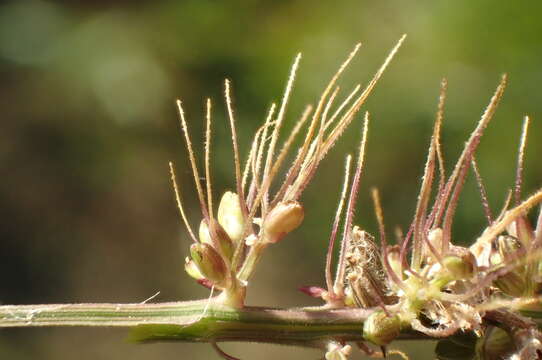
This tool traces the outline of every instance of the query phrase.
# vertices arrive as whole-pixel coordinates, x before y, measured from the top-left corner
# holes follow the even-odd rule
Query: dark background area
[[[503,72],[508,72],[511,82],[499,109],[481,144],[478,161],[494,211],[498,211],[513,180],[522,118],[526,113],[533,117],[525,164],[524,195],[533,192],[542,184],[542,138],[540,86],[542,82],[542,4],[538,1],[360,1],[163,0],[159,1],[0,1],[0,304],[79,302],[139,302],[160,291],[157,301],[187,300],[208,296],[182,270],[190,241],[178,218],[167,170],[168,161],[174,160],[192,224],[199,224],[199,212],[184,148],[178,129],[175,99],[183,100],[194,140],[201,140],[204,98],[213,98],[215,127],[213,166],[215,197],[234,186],[231,149],[222,96],[224,78],[232,78],[242,154],[246,154],[253,131],[263,122],[268,104],[280,100],[290,66],[299,50],[304,54],[286,120],[286,132],[307,103],[314,103],[337,68],[356,43],[362,41],[362,49],[340,83],[345,93],[357,83],[366,84],[402,33],[409,36],[364,109],[372,112],[366,168],[355,221],[373,233],[376,227],[368,191],[371,186],[380,187],[387,227],[408,226],[413,212],[436,107],[441,77],[448,77],[449,89],[443,133],[448,172],[490,98]],[[317,304],[296,291],[298,285],[322,285],[325,248],[340,187],[344,153],[356,151],[362,114],[320,167],[320,171],[303,198],[307,216],[303,227],[267,252],[250,286],[248,302],[253,305],[290,306]],[[161,344],[136,346],[123,342],[125,331],[105,329],[9,329],[0,331],[0,359],[143,359],[214,358],[211,348],[201,344]],[[484,219],[475,183],[469,178],[459,207],[454,230],[454,241],[469,243],[483,230]],[[264,345],[228,344],[224,348],[245,359],[314,359],[318,352]],[[432,344],[427,344],[425,353],[410,351],[415,359],[431,358]]]

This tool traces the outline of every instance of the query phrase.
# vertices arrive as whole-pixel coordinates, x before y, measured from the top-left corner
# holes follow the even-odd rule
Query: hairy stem
[[[199,301],[144,304],[56,304],[34,305],[8,305],[0,306],[0,328],[8,327],[78,326],[101,327],[125,327],[131,330],[130,339],[138,342],[159,341],[216,342],[225,341],[248,341],[295,345],[310,347],[322,347],[331,339],[347,341],[362,341],[363,322],[372,311],[363,309],[331,310],[319,308],[278,309],[259,307],[248,307],[237,309],[218,304],[213,299]],[[422,338],[423,336],[408,332],[402,338]]]

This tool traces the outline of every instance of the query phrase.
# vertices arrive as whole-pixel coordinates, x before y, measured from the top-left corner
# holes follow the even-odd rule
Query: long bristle
[[[443,160],[439,157],[440,147],[440,132],[442,123],[446,90],[446,83],[444,79],[441,86],[437,113],[425,166],[421,185],[418,197],[414,218],[413,245],[412,262],[411,267],[415,270],[419,270],[422,260],[422,248],[424,243],[427,226],[426,223],[426,214],[433,185],[435,170],[435,161],[438,156],[438,161],[440,165],[440,181],[439,188],[444,183],[444,178]]]
[[[237,136],[232,104],[230,86],[230,82],[227,78],[225,81],[225,95],[229,121],[231,130],[232,142],[234,157],[235,174],[236,182],[236,190],[240,200],[241,209],[245,218],[247,217],[247,209],[245,201],[244,193],[242,185],[241,169],[240,160]]]
[[[372,79],[359,97],[355,100],[353,105],[349,109],[343,116],[327,138],[323,145],[322,154],[326,154],[329,150],[336,142],[337,140],[352,120],[354,116],[365,102],[367,98],[374,88],[389,64],[401,46],[406,37],[406,33],[400,39],[388,55],[384,62],[374,75]]]
[[[198,170],[192,145],[190,138],[182,104],[180,100],[177,100],[177,105],[180,117],[181,127],[183,131],[185,142],[189,157],[190,165],[191,163],[192,172],[197,191],[201,209],[204,218],[208,219],[209,217],[208,212],[206,206],[203,190],[200,183],[200,179]]]
[[[253,181],[253,188],[255,192],[253,195],[252,191],[249,197],[251,200],[251,210],[255,205],[252,201],[254,195],[255,197],[259,192],[261,183],[263,183],[264,179],[260,179],[260,174],[263,158],[265,152],[265,148],[268,142],[268,137],[267,135],[270,127],[273,123],[272,119],[277,105],[273,103],[270,108],[267,116],[265,121],[262,135],[257,153],[257,156],[253,165],[253,174],[254,172]]]
[[[492,211],[491,211],[488,199],[487,194],[483,181],[482,177],[479,171],[475,156],[472,156],[472,167],[476,180],[480,194],[483,208],[485,215],[489,225],[491,225],[493,221]]]
[[[182,219],[193,241],[197,243],[198,241],[189,223],[183,208],[179,189],[177,184],[176,177],[174,169],[172,162],[169,162],[169,167],[172,184],[175,193],[176,203]]]
[[[358,93],[361,88],[361,84],[358,84],[338,107],[328,121],[326,122],[324,130],[326,130],[332,125],[335,120],[344,109],[351,101],[356,94]]]
[[[462,153],[446,186],[441,210],[435,219],[439,220],[441,215],[444,210],[444,205],[450,198],[443,220],[443,246],[448,244],[451,234],[451,228],[459,197],[473,156],[480,141],[482,135],[489,122],[492,118],[503,95],[507,82],[507,77],[505,73],[502,78],[495,92],[481,118],[466,144]]]
[[[286,200],[295,198],[296,191],[290,192],[290,194],[285,196],[284,195],[289,187],[297,178],[303,163],[307,161],[307,157],[317,126],[322,123],[319,121],[322,110],[326,103],[326,99],[333,88],[336,82],[358,51],[361,45],[362,44],[357,44],[354,49],[349,55],[346,60],[332,78],[323,92],[313,114],[310,124],[303,143],[293,164],[290,169],[282,187],[277,194],[278,199],[284,197]]]
[[[483,246],[485,244],[489,243],[497,236],[505,230],[507,226],[520,216],[524,214],[530,209],[536,205],[542,202],[542,188],[534,194],[525,200],[520,204],[514,208],[506,212],[502,217],[496,221],[488,228],[484,232],[477,240],[475,244],[471,248],[475,248]]]
[[[442,151],[441,145],[440,136],[442,124],[444,117],[444,108],[446,100],[448,83],[445,77],[441,82],[439,101],[436,120],[435,126],[438,126],[438,128],[435,132],[435,139],[434,139],[436,150],[439,167],[439,189],[442,189],[444,187],[446,175],[445,174],[445,168],[444,157]]]
[[[520,144],[518,154],[516,175],[516,179],[514,188],[515,202],[517,206],[521,201],[521,190],[523,174],[523,169],[525,153],[525,149],[527,140],[529,124],[530,120],[528,116],[525,116],[522,128]]]
[[[338,294],[342,294],[344,290],[344,279],[346,267],[346,255],[348,243],[351,235],[355,204],[357,200],[362,172],[364,165],[365,150],[366,146],[369,122],[369,113],[366,111],[362,133],[362,138],[360,142],[358,158],[356,166],[355,174],[353,179],[347,206],[343,235],[341,242],[341,246],[340,250],[339,259],[334,287],[334,291]]]
[[[385,228],[382,205],[381,205],[379,193],[377,188],[372,188],[371,195],[373,200],[374,208],[379,230],[380,236],[381,245],[382,261],[386,270],[387,274],[393,282],[402,288],[403,286],[402,282],[392,268],[389,262],[388,253],[388,246]]]
[[[213,208],[212,185],[210,169],[210,158],[211,136],[211,101],[208,97],[206,104],[206,122],[205,145],[205,179],[207,190],[207,197],[208,209],[211,220],[213,217]]]
[[[300,52],[296,57],[292,66],[285,90],[277,116],[275,127],[274,127],[266,158],[263,175],[263,179],[271,178],[270,173],[272,168],[275,148],[283,121],[286,109],[293,86],[301,56]],[[267,205],[268,189],[263,189],[264,212]]]
[[[338,230],[340,219],[344,205],[347,190],[350,177],[350,172],[352,156],[348,155],[346,158],[346,162],[344,174],[344,178],[341,195],[335,216],[329,241],[326,257],[325,275],[328,292],[332,295],[334,295],[332,274],[331,271],[332,259],[335,241]]]

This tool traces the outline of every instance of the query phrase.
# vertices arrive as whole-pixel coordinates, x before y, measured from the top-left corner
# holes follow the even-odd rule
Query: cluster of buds
[[[185,271],[201,284],[210,288],[222,291],[218,301],[235,306],[243,306],[244,291],[265,247],[278,242],[301,225],[305,212],[299,198],[314,176],[320,163],[350,123],[369,95],[403,41],[404,36],[391,52],[372,80],[362,92],[359,85],[331,112],[340,89],[335,83],[360,48],[358,44],[330,81],[315,107],[307,106],[290,135],[282,145],[280,152],[275,153],[287,105],[300,58],[297,56],[291,71],[283,98],[279,106],[272,104],[265,122],[254,135],[250,152],[243,172],[241,169],[229,81],[225,82],[225,96],[232,137],[236,185],[235,192],[226,192],[221,199],[216,218],[214,218],[210,169],[211,118],[211,101],[207,100],[205,144],[205,186],[201,185],[199,173],[181,102],[177,102],[184,137],[195,182],[203,219],[200,224],[198,236],[192,231],[182,206],[173,168],[171,170],[178,205],[183,220],[194,242],[190,248],[190,257],[186,258]],[[297,151],[297,155],[287,168],[284,180],[275,193],[271,194],[272,183],[281,171],[281,167],[298,133],[308,121],[308,126],[305,137]]]
[[[347,157],[344,185],[331,233],[325,267],[326,288],[314,286],[301,288],[308,295],[324,300],[324,309],[362,308],[370,312],[364,322],[362,334],[365,340],[381,347],[382,355],[386,354],[385,346],[398,337],[403,329],[409,328],[432,337],[448,337],[460,331],[470,331],[480,338],[488,327],[483,320],[487,313],[502,306],[501,294],[520,300],[537,296],[542,288],[542,210],[534,231],[525,215],[528,210],[542,201],[542,190],[521,203],[520,194],[522,162],[528,118],[523,132],[516,185],[516,207],[493,220],[481,177],[478,171],[474,155],[484,131],[492,117],[506,87],[506,75],[502,80],[461,154],[451,175],[446,178],[440,140],[440,134],[447,83],[443,80],[437,115],[414,217],[406,236],[398,229],[396,245],[388,245],[378,191],[372,192],[379,232],[379,246],[371,235],[355,225],[353,219],[363,169],[369,117],[366,112],[355,173],[350,185],[351,156]],[[279,152],[275,151],[300,56],[296,57],[280,107],[272,105],[265,122],[255,133],[245,168],[241,171],[229,82],[226,80],[226,101],[233,142],[236,191],[224,193],[214,218],[209,160],[211,135],[211,104],[207,102],[207,127],[205,141],[205,190],[201,183],[182,107],[178,101],[180,117],[203,217],[196,238],[185,216],[172,167],[171,171],[180,212],[193,240],[185,265],[186,272],[204,286],[222,291],[218,299],[222,304],[243,307],[246,286],[265,248],[280,241],[302,224],[306,212],[298,199],[314,176],[320,163],[359,110],[402,42],[403,36],[364,91],[358,85],[334,111],[330,111],[340,90],[334,84],[358,50],[358,45],[326,87],[317,105],[307,107]],[[489,226],[473,245],[468,248],[452,244],[452,226],[459,197],[470,167],[475,173]],[[522,333],[521,347],[498,349],[499,353],[521,353],[538,351],[542,335],[530,323],[511,334],[505,334],[511,339]],[[285,172],[284,180],[273,195],[270,190],[298,133],[310,117],[308,129],[296,156]],[[329,360],[345,360],[352,348],[340,339],[330,339],[325,357]],[[338,261],[334,280],[332,274],[332,257],[345,202],[347,203]],[[487,331],[494,336],[477,340],[482,349],[504,335],[498,331]],[[517,328],[518,318],[508,313],[503,318]],[[357,344],[369,354],[376,354],[367,345]],[[437,191],[433,185],[439,174]]]
[[[491,267],[496,274],[501,273],[493,284],[505,294],[514,297],[533,297],[541,291],[542,287],[542,262],[537,254],[540,251],[542,243],[542,238],[537,238],[536,234],[526,217],[522,216],[511,223],[507,228],[507,234],[498,236],[494,243],[494,251],[492,251],[490,258],[490,263]],[[533,258],[528,259],[529,255]]]
[[[242,234],[245,226],[238,195],[231,192],[226,192],[221,199],[219,206],[217,220],[211,218],[202,220],[199,227],[199,241],[191,245],[190,249],[191,259],[187,257],[185,260],[185,269],[188,274],[202,284],[210,288],[215,287],[218,289],[223,289],[229,287],[231,283],[231,266],[234,253],[236,246],[243,238]]]
[[[374,345],[385,346],[398,336],[403,328],[409,328],[433,337],[448,337],[459,331],[472,331],[478,336],[482,336],[485,329],[484,316],[487,312],[502,306],[502,299],[493,295],[503,293],[518,300],[515,304],[533,304],[532,299],[539,294],[542,287],[542,211],[534,231],[525,215],[528,210],[542,201],[542,190],[521,203],[520,199],[521,167],[526,131],[525,125],[521,144],[518,177],[516,181],[516,207],[493,220],[483,184],[474,157],[479,141],[501,98],[506,84],[506,76],[504,76],[481,119],[468,141],[449,179],[444,176],[443,156],[440,147],[440,130],[443,114],[446,84],[443,80],[438,112],[414,218],[407,235],[403,238],[401,230],[397,232],[398,245],[389,246],[387,242],[378,192],[372,191],[380,235],[380,247],[375,246],[374,238],[351,223],[362,170],[366,129],[362,140],[358,164],[350,192],[338,264],[334,281],[331,275],[331,257],[349,182],[350,158],[347,158],[345,181],[332,231],[325,270],[327,289],[313,286],[301,289],[310,296],[323,298],[328,308],[360,307],[375,310],[364,320],[363,337]],[[453,245],[451,232],[455,210],[470,166],[475,172],[489,226],[470,248]],[[524,330],[534,335],[528,338],[537,342],[542,336],[527,324]],[[433,205],[429,204],[438,170],[440,178]],[[507,313],[506,321],[515,322],[518,316]],[[488,343],[480,339],[479,343]],[[501,235],[506,230],[508,235]]]

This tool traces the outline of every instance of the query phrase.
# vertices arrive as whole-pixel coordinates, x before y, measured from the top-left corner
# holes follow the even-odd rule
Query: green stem
[[[268,244],[264,241],[260,240],[252,246],[250,248],[246,258],[237,276],[240,281],[247,281],[252,274],[256,265],[261,257],[263,252]]]
[[[233,308],[220,304],[215,298],[210,300],[147,304],[55,304],[33,305],[8,305],[0,306],[0,328],[11,327],[45,327],[74,326],[99,327],[127,327],[130,331],[130,340],[137,342],[166,341],[207,342],[239,341],[248,342],[260,342],[293,345],[308,347],[324,347],[328,340],[362,342],[363,321],[373,312],[369,309],[347,309],[331,310],[323,308],[305,308],[283,309],[256,307]],[[410,330],[405,330],[398,339],[425,339],[428,337]],[[532,310],[525,313],[539,323],[542,318],[542,312]]]
[[[126,327],[131,329],[130,339],[137,342],[160,341],[185,341],[192,342],[237,341],[264,342],[314,347],[321,347],[330,339],[349,341],[362,341],[363,322],[372,311],[359,309],[340,310],[314,309],[278,309],[259,307],[247,307],[240,309],[225,306],[214,301],[202,300],[198,301],[146,304],[57,304],[35,305],[10,305],[0,306],[0,327],[84,326],[95,327]],[[405,338],[413,337],[412,333],[404,333]]]

